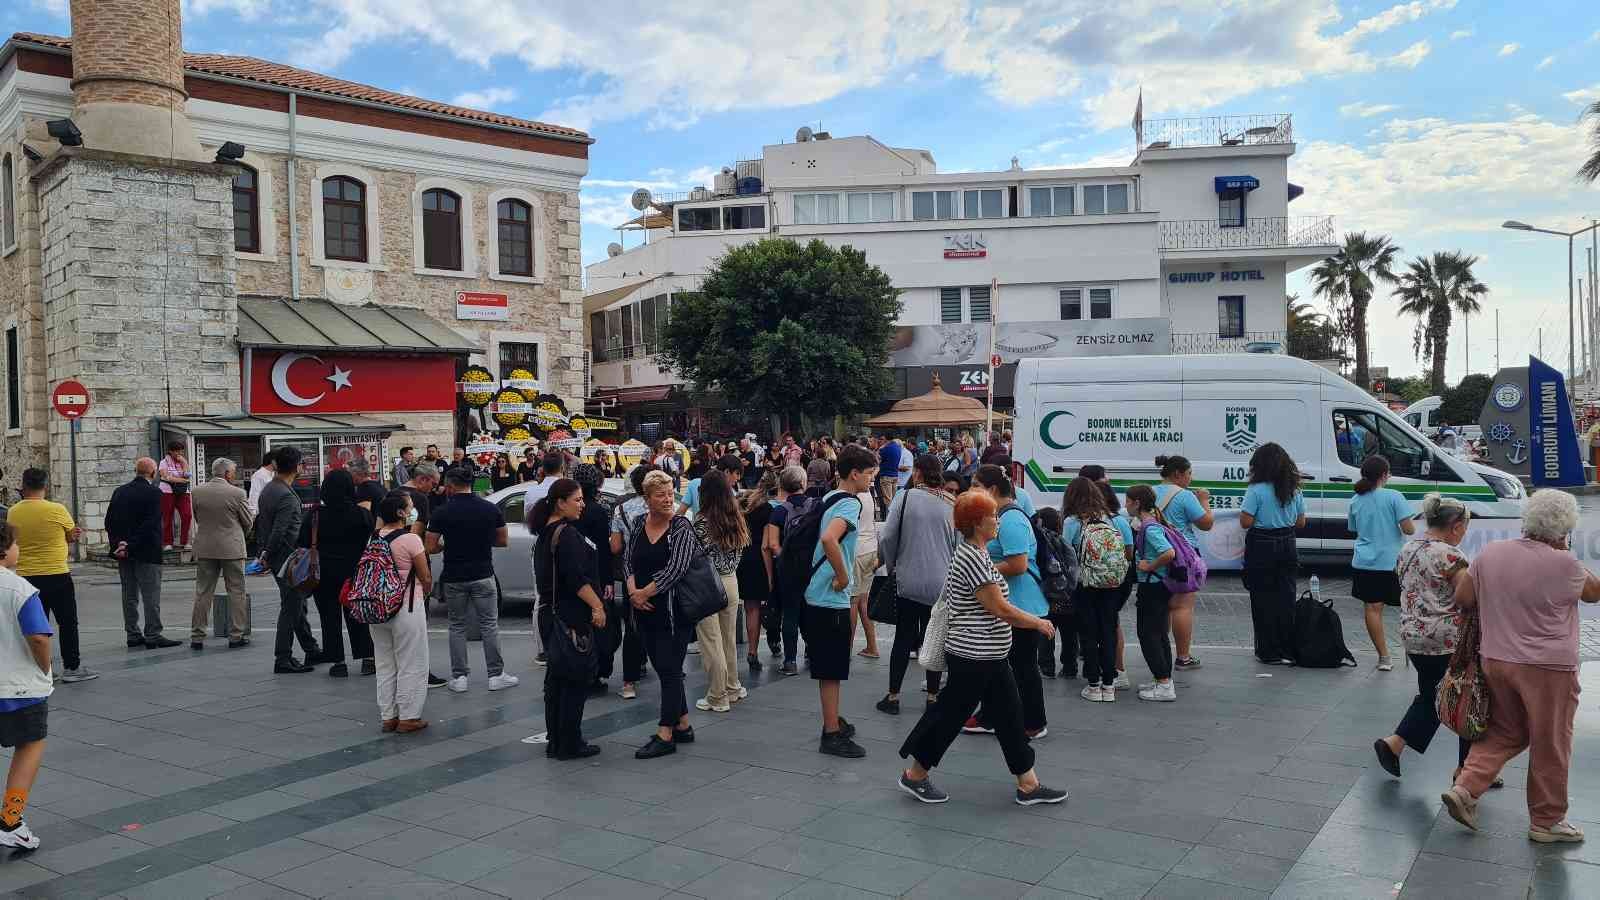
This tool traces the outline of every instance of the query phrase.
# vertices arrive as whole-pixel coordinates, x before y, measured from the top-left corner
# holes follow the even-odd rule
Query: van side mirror
[[[1421,475],[1425,477],[1430,476],[1433,463],[1432,458],[1425,458],[1421,460],[1420,469]]]

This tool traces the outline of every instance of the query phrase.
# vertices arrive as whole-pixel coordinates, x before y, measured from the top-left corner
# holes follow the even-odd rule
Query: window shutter
[[[942,288],[940,292],[941,296],[941,323],[959,323],[963,321],[962,308],[962,293],[960,288]]]
[[[969,294],[970,322],[991,322],[990,287],[972,287],[968,289]]]

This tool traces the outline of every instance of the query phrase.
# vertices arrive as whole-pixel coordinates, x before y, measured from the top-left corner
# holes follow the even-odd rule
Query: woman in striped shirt
[[[1037,630],[1051,639],[1055,629],[1048,621],[1011,606],[1007,584],[991,560],[986,547],[998,534],[997,503],[984,491],[963,493],[954,506],[954,525],[963,537],[951,560],[944,591],[949,617],[945,646],[949,679],[935,704],[930,705],[899,751],[902,758],[911,757],[911,765],[899,778],[900,787],[924,803],[943,803],[949,796],[932,784],[929,771],[936,766],[981,702],[1017,784],[1015,799],[1019,805],[1063,802],[1068,792],[1043,786],[1034,772],[1034,754],[1023,728],[1021,702],[1009,662],[1013,628]]]

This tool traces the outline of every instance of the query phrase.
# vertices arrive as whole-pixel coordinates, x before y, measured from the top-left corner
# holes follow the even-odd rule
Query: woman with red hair
[[[902,772],[898,786],[924,803],[944,803],[949,796],[932,784],[929,771],[936,767],[970,715],[982,704],[987,722],[994,730],[1008,767],[1018,782],[1014,800],[1020,805],[1063,802],[1068,792],[1043,786],[1034,770],[1034,753],[1023,727],[1021,699],[1009,661],[1013,629],[1033,629],[1053,638],[1055,628],[1046,620],[1011,605],[1007,583],[991,560],[986,545],[998,535],[997,504],[985,491],[970,491],[957,498],[953,514],[954,526],[963,538],[954,552],[945,581],[944,598],[949,613],[945,647],[948,680],[935,704],[929,706],[900,749],[901,758],[911,757],[911,766]]]

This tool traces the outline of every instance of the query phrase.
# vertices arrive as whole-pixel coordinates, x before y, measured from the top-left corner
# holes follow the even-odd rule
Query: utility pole
[[[1587,344],[1586,311],[1586,302],[1584,290],[1584,278],[1580,277],[1577,281],[1577,298],[1578,340],[1579,344],[1578,348],[1579,358],[1584,360],[1584,369],[1581,374],[1584,381],[1589,381],[1589,356]]]
[[[1464,377],[1471,374],[1470,355],[1470,313],[1463,313],[1464,335],[1464,342],[1465,346],[1464,359],[1465,366]]]
[[[1496,372],[1498,372],[1501,366],[1500,349],[1500,321],[1498,307],[1495,311],[1495,358]]]

